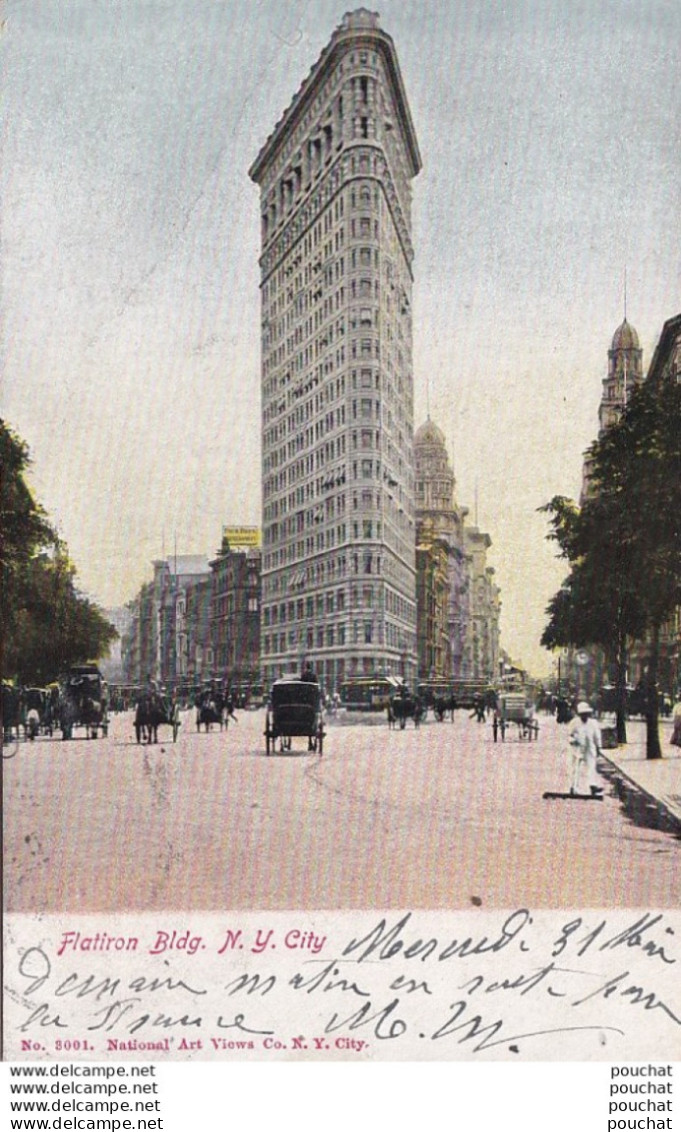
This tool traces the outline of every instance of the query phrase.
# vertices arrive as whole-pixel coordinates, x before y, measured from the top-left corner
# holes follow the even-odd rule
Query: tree
[[[69,560],[66,546],[56,535],[24,479],[29,463],[28,447],[4,423],[0,421],[0,499],[2,519],[2,610],[3,640],[2,673],[10,674],[21,683],[41,686],[54,679],[71,665],[101,657],[118,634],[98,607],[77,591],[75,580],[77,571]]]
[[[629,582],[626,558],[609,537],[613,517],[608,515],[603,501],[586,506],[580,511],[571,500],[556,497],[541,510],[551,515],[552,537],[560,545],[562,555],[572,562],[571,571],[547,607],[549,620],[540,641],[547,648],[594,645],[602,649],[609,663],[615,665],[617,733],[618,743],[626,743],[626,671],[630,643],[643,629],[645,621],[638,595]]]
[[[626,556],[630,584],[641,602],[645,623],[641,638],[645,635],[649,653],[646,676],[647,694],[647,732],[646,753],[648,758],[661,758],[658,721],[659,698],[657,685],[662,627],[681,603],[681,384],[669,373],[653,380],[649,378],[635,393],[620,422],[607,431],[593,447],[593,483],[596,500],[603,497],[619,513],[617,530],[622,554]]]
[[[681,385],[670,374],[642,383],[622,415],[590,448],[590,490],[581,510],[570,501],[557,497],[543,509],[552,515],[552,534],[572,568],[563,588],[548,607],[550,619],[542,639],[545,643],[600,644],[617,659],[619,686],[623,686],[628,641],[646,639],[650,650],[647,671],[646,752],[648,758],[662,757],[659,738],[657,677],[661,628],[681,602]]]
[[[15,615],[25,596],[26,571],[33,556],[54,542],[55,535],[42,508],[36,502],[24,478],[29,462],[28,446],[0,419],[0,528],[2,532],[0,547],[0,577],[1,581],[0,604],[4,634],[12,631]]]

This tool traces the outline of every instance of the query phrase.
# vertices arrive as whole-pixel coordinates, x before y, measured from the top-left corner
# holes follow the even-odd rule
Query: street
[[[543,800],[543,791],[568,788],[567,730],[543,715],[537,742],[521,741],[513,729],[502,744],[493,742],[491,723],[477,724],[462,711],[451,721],[391,732],[384,721],[349,725],[329,719],[322,756],[308,753],[306,739],[294,740],[292,752],[265,757],[264,710],[239,713],[226,731],[197,732],[193,712],[185,712],[176,744],[168,727],[161,727],[158,745],[137,746],[131,713],[113,716],[107,739],[40,737],[34,742],[20,742],[4,763],[4,886],[6,911],[30,913],[158,910],[283,909],[581,907],[678,907],[681,890],[678,841],[669,834],[631,824],[606,781],[604,801]]]

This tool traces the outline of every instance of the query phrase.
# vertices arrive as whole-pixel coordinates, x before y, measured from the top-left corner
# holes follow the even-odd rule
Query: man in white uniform
[[[602,751],[601,729],[593,716],[591,706],[586,702],[580,702],[577,707],[579,721],[574,724],[570,733],[570,743],[574,757],[573,776],[570,794],[577,794],[582,768],[585,770],[586,782],[592,796],[598,797],[603,794],[603,787],[599,785],[596,772],[597,757]]]

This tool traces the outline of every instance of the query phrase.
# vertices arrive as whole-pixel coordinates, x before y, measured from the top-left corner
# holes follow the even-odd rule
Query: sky
[[[34,490],[68,544],[83,591],[107,607],[124,604],[151,575],[154,557],[216,552],[223,526],[260,523],[259,193],[246,171],[350,5],[317,0],[5,0],[0,57],[3,107],[0,234],[2,241],[2,417],[30,444]],[[628,318],[639,333],[646,368],[665,320],[680,312],[681,86],[678,82],[681,7],[676,0],[386,0],[378,6],[382,26],[394,39],[424,165],[413,185],[415,427],[431,416],[444,432],[455,471],[457,499],[493,540],[489,556],[502,597],[501,645],[537,675],[549,671],[550,658],[539,646],[548,601],[565,574],[537,509],[555,494],[579,496],[583,452],[596,435],[598,407],[612,334],[623,318],[625,268]]]

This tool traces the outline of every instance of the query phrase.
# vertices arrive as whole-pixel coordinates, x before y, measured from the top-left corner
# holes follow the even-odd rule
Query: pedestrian
[[[681,694],[679,694],[673,708],[672,718],[673,720],[673,725],[670,743],[675,746],[681,747]]]
[[[485,704],[482,696],[478,693],[474,694],[473,709],[469,715],[469,719],[476,719],[477,722],[485,722]]]
[[[556,712],[556,719],[557,723],[562,724],[568,723],[572,720],[573,716],[569,703],[566,697],[562,695],[557,697],[555,710]]]
[[[603,788],[599,783],[596,775],[598,755],[602,753],[602,743],[600,726],[594,718],[592,708],[587,701],[578,702],[576,710],[580,721],[574,724],[570,733],[570,744],[573,755],[573,773],[570,791],[571,795],[579,794],[579,784],[583,769],[586,777],[586,784],[592,797],[600,797],[603,793]]]

